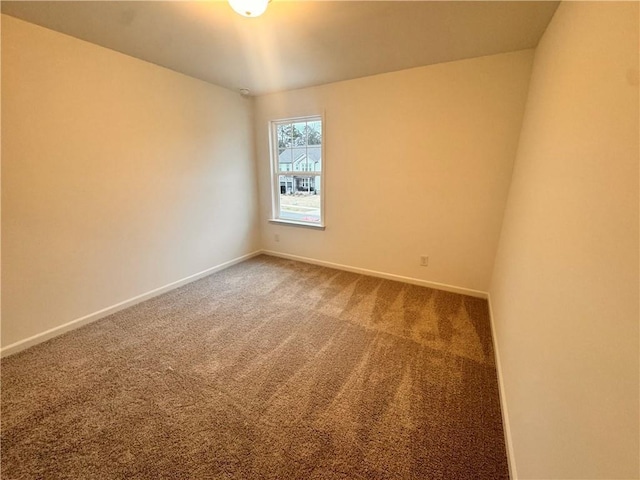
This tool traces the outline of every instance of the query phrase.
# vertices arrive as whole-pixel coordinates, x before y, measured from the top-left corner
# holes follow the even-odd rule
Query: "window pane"
[[[292,165],[293,153],[291,148],[284,148],[279,152],[278,161],[278,165],[279,171],[292,171]]]
[[[292,128],[291,124],[282,124],[277,126],[277,130],[278,150],[280,154],[284,149],[292,145],[292,140],[291,136]]]
[[[292,157],[292,169],[299,171],[306,171],[307,160],[307,156],[306,147],[296,148],[290,149]]]
[[[320,146],[315,147],[310,145],[307,149],[307,159],[309,167],[309,171],[316,172],[320,172],[322,169],[321,160],[322,162],[322,151]]]
[[[322,136],[321,121],[313,121],[311,122],[307,122],[307,141],[309,145],[322,145]]]
[[[321,218],[320,213],[321,204],[320,187],[320,176],[289,176],[279,175],[280,193],[280,207],[279,218],[283,219],[303,222],[320,223]]]
[[[306,122],[302,122],[300,123],[296,123],[292,124],[292,140],[293,138],[292,146],[302,146],[306,145],[305,128]]]

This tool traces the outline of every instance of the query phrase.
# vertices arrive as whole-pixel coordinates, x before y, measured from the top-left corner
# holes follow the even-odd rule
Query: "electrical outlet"
[[[275,234],[274,237],[275,242],[279,242],[280,241],[280,237],[279,234]]]
[[[428,266],[428,262],[429,258],[428,256],[420,256],[420,266],[426,267]]]

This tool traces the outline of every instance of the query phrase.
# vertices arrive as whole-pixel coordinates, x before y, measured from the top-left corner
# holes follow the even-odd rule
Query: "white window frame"
[[[325,174],[326,167],[325,158],[325,121],[324,114],[317,114],[308,116],[284,118],[269,121],[269,132],[271,184],[272,212],[269,222],[274,223],[306,227],[325,230],[325,195],[326,191]],[[291,170],[280,170],[279,163],[279,157],[277,135],[277,126],[283,124],[305,122],[310,121],[321,121],[321,134],[322,138],[321,147],[321,172],[312,172],[305,170],[293,170],[293,162],[291,165]],[[300,176],[307,177],[315,176],[320,177],[320,222],[308,222],[292,220],[284,218],[280,218],[280,185],[279,176],[284,174],[288,177]]]

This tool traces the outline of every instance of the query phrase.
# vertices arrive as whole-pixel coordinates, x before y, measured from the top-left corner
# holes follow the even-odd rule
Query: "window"
[[[279,120],[270,122],[271,149],[273,221],[318,227],[324,227],[323,196],[323,122],[321,116]]]

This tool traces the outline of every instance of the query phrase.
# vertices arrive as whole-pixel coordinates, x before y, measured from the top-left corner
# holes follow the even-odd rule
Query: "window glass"
[[[318,224],[321,222],[321,215],[320,176],[291,176],[279,175],[279,207],[278,218],[291,221]]]

